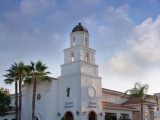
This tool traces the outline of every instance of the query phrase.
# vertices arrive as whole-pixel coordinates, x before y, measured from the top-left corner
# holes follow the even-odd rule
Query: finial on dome
[[[81,25],[81,22],[79,22],[79,25]]]

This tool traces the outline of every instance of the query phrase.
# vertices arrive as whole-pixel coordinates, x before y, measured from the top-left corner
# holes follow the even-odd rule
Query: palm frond
[[[32,77],[26,77],[24,80],[24,84],[31,84],[33,79]]]
[[[37,62],[35,67],[38,72],[40,72],[42,67],[42,63],[43,62],[39,61]]]
[[[51,78],[48,76],[43,76],[42,79],[42,81],[51,81]]]
[[[147,84],[143,85],[141,83],[137,82],[136,84],[135,82],[134,88],[130,89],[125,92],[125,94],[129,94],[129,99],[136,99],[143,100],[145,97],[149,87]]]
[[[7,84],[12,84],[14,81],[14,79],[8,79],[10,78],[6,79],[3,81]]]
[[[48,72],[44,72],[47,74],[51,74],[51,72],[47,71]]]

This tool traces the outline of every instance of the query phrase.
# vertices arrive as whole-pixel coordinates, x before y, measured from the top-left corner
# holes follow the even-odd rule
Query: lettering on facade
[[[74,107],[73,102],[65,102],[65,104],[64,108],[73,108]]]
[[[88,107],[91,108],[96,108],[96,102],[93,102],[89,101],[89,103]]]

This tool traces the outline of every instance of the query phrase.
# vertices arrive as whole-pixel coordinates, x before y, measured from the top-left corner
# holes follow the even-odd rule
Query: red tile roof
[[[122,104],[123,105],[138,104],[140,104],[141,101],[139,100],[130,100],[132,101],[127,101]],[[143,101],[144,104],[152,104],[156,105],[156,102]]]
[[[115,92],[121,94],[125,94],[122,92],[118,91],[109,89],[103,88],[102,87],[102,91],[105,92],[106,91],[111,92]]]
[[[119,104],[112,103],[108,102],[102,101],[102,106],[107,107],[112,107],[119,108],[132,109],[136,109],[131,107],[130,107]]]

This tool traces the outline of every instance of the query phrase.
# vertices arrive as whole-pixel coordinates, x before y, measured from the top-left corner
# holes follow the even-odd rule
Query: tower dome
[[[78,25],[73,28],[72,33],[78,31],[83,31],[88,33],[88,31],[85,27],[81,25],[81,23],[78,24]]]

